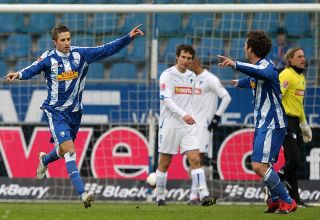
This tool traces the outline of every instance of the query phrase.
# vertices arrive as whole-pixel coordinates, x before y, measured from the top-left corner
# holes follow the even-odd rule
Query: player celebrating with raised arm
[[[284,140],[286,133],[286,128],[287,120],[284,109],[281,102],[281,92],[277,69],[272,62],[267,56],[271,49],[271,40],[265,32],[261,31],[250,31],[247,35],[244,50],[247,59],[250,63],[239,62],[223,56],[217,56],[222,60],[218,65],[222,67],[231,67],[249,76],[232,82],[237,88],[252,88],[254,96],[253,105],[254,103],[254,110],[255,130],[253,144],[253,151],[251,158],[253,171],[262,178],[266,186],[271,191],[271,199],[267,201],[268,207],[265,212],[272,213],[287,214],[296,210],[297,208],[296,202],[289,196],[277,173],[271,165],[277,161],[280,148]]]
[[[171,162],[173,156],[179,152],[179,146],[181,154],[186,154],[191,168],[191,174],[192,178],[196,184],[202,205],[207,206],[213,205],[216,201],[209,196],[209,192],[206,184],[204,172],[200,164],[200,160],[198,140],[196,133],[195,121],[192,115],[192,100],[196,77],[194,73],[187,69],[190,65],[196,52],[192,46],[182,44],[177,47],[176,52],[176,64],[170,68],[166,69],[161,75],[159,80],[160,86],[160,107],[159,130],[159,160],[158,167],[156,171],[156,181],[157,205],[161,206],[165,205],[165,193],[167,178],[167,170]]]
[[[56,49],[45,51],[39,59],[27,67],[17,72],[9,73],[5,76],[8,82],[13,83],[14,79],[27,80],[40,73],[43,72],[47,83],[47,87],[48,95],[46,100],[42,103],[41,108],[45,113],[52,136],[51,141],[55,143],[56,147],[49,154],[39,153],[39,164],[36,173],[38,179],[44,178],[48,164],[61,158],[65,158],[66,168],[70,178],[85,207],[88,208],[94,200],[94,195],[91,191],[86,193],[83,182],[76,164],[76,156],[74,143],[81,121],[83,107],[81,103],[85,82],[89,64],[101,60],[118,52],[125,47],[138,35],[142,36],[144,33],[139,29],[140,25],[132,29],[128,35],[101,46],[95,47],[77,47],[71,46],[71,34],[68,28],[63,25],[57,25],[52,30],[52,39]]]
[[[196,123],[197,129],[197,134],[199,142],[200,162],[201,166],[204,166],[204,161],[205,155],[212,159],[212,131],[216,132],[219,121],[220,122],[222,114],[224,113],[230,102],[231,98],[227,90],[223,86],[220,81],[219,78],[207,70],[202,68],[201,62],[199,58],[195,58],[192,63],[190,68],[196,75],[196,82],[195,89],[192,106]],[[196,185],[194,181],[192,181],[192,185],[189,202],[191,205],[195,205],[199,204],[199,203]],[[220,98],[221,101],[218,107],[218,104]]]

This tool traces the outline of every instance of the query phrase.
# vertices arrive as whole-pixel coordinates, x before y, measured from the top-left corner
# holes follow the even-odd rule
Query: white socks
[[[191,169],[192,183],[190,196],[190,200],[197,198],[197,194],[199,193],[200,199],[201,201],[205,196],[209,196],[209,193],[205,179],[204,171],[203,168],[200,168],[192,170]]]
[[[161,200],[165,200],[165,194],[167,178],[167,172],[162,172],[158,170],[156,170],[156,187],[157,201]]]

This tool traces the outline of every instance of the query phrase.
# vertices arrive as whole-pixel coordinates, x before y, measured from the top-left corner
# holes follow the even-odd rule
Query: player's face
[[[305,67],[305,59],[304,52],[301,50],[299,50],[294,53],[293,58],[290,58],[289,61],[293,67],[294,66],[302,69]]]
[[[53,40],[57,50],[63,53],[68,53],[70,51],[71,37],[70,32],[63,32],[59,34],[57,40]]]
[[[177,57],[177,62],[176,66],[179,71],[181,72],[185,72],[188,67],[189,69],[189,65],[190,66],[193,59],[191,54],[190,53],[183,50],[179,53],[181,54]]]
[[[250,52],[248,47],[247,42],[245,42],[244,49],[246,59],[249,60],[249,56]]]

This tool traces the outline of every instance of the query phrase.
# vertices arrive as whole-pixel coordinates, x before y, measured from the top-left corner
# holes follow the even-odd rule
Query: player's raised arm
[[[12,84],[15,79],[19,79],[20,75],[19,72],[12,72],[14,73],[9,73],[3,78],[7,80],[7,82],[11,83]]]
[[[138,35],[143,36],[144,34],[145,33],[138,28],[143,25],[141,24],[139,24],[139,25],[135,27],[131,30],[129,34],[130,38],[133,38],[137,36]]]
[[[220,60],[220,63],[219,61],[218,66],[225,67],[229,67],[227,66],[234,68],[235,68],[235,61],[234,61],[231,59],[227,57],[221,55],[217,55],[217,56]]]

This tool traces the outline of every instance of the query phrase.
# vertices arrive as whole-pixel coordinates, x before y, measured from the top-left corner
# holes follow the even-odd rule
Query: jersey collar
[[[68,57],[70,54],[70,52],[66,53],[63,53],[59,51],[56,49],[55,51],[58,56],[63,57]]]

